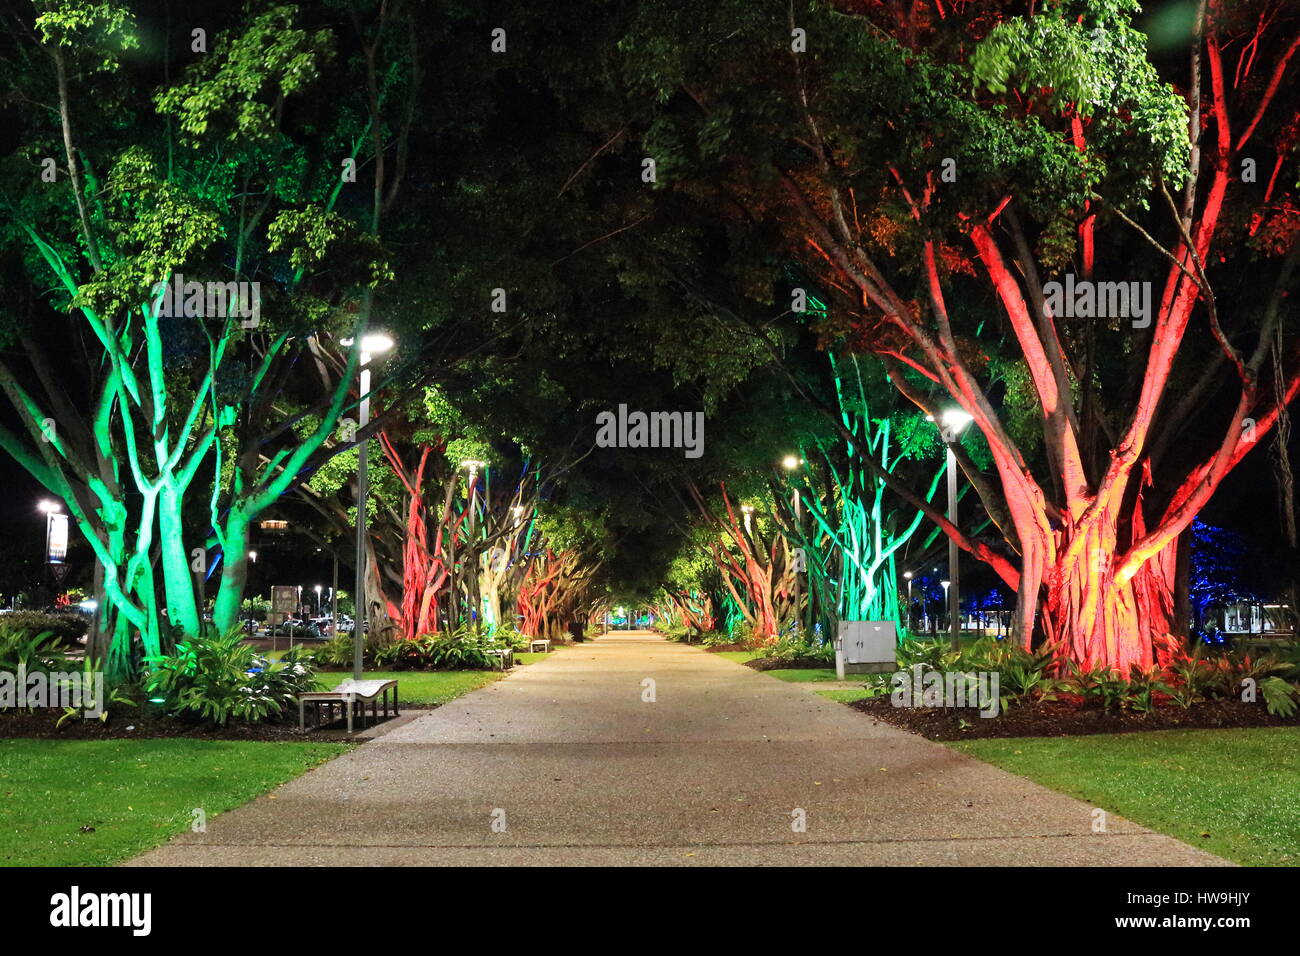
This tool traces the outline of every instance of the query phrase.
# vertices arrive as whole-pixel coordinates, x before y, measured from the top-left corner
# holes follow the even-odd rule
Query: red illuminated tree
[[[1126,673],[1152,664],[1174,626],[1174,585],[1180,537],[1234,466],[1273,427],[1300,386],[1300,353],[1282,321],[1296,266],[1297,27],[1296,12],[1274,2],[1200,4],[1184,63],[1160,63],[1177,88],[1162,77],[1123,0],[1060,0],[1006,15],[1006,4],[841,3],[831,10],[796,7],[781,25],[764,12],[731,8],[730,45],[772,49],[774,37],[806,35],[806,53],[786,46],[786,67],[759,88],[754,51],[715,60],[685,56],[644,69],[662,95],[685,94],[647,138],[670,155],[669,169],[722,166],[730,174],[720,217],[760,217],[780,229],[812,285],[832,299],[822,335],[882,356],[898,391],[935,419],[955,404],[969,414],[994,463],[986,476],[954,442],[961,467],[1000,533],[1001,541],[978,539],[887,475],[878,475],[1017,591],[1019,634],[1027,645],[1038,632],[1065,660]],[[1080,281],[1149,281],[1154,288],[1148,317],[1067,315],[1046,284],[1071,272]],[[720,18],[674,20],[699,51],[716,50]],[[699,149],[684,148],[690,114],[700,118]],[[1259,158],[1260,184],[1247,174]]]

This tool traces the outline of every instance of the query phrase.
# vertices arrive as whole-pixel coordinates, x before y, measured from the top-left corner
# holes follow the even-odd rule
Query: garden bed
[[[1003,715],[983,719],[975,708],[895,707],[887,695],[850,702],[850,706],[873,718],[934,740],[955,740],[989,738],[1074,736],[1176,729],[1210,729],[1260,727],[1300,727],[1300,715],[1284,718],[1269,714],[1262,702],[1248,703],[1232,698],[1205,700],[1187,708],[1172,704],[1161,705],[1151,712],[1116,710],[1106,713],[1100,708],[1083,706],[1079,697],[1062,694],[1058,700],[1035,700],[1014,705]]]
[[[305,734],[298,732],[298,711],[286,712],[280,720],[265,720],[253,723],[233,720],[223,727],[210,722],[198,722],[165,715],[153,707],[111,712],[107,720],[89,719],[68,719],[60,728],[55,726],[64,711],[49,708],[0,712],[0,739],[94,740],[187,738],[199,740],[262,741],[351,740],[345,729],[310,730]],[[431,710],[436,704],[408,708],[403,704],[403,710]],[[339,728],[344,728],[344,720],[335,721]]]
[[[829,662],[812,658],[773,658],[757,658],[744,662],[746,666],[758,671],[766,671],[782,669],[824,669],[833,667],[833,662]]]

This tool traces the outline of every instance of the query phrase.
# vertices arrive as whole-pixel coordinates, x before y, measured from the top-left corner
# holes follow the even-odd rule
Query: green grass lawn
[[[178,738],[153,740],[60,741],[28,739],[0,740],[0,865],[96,866],[111,865],[160,844],[193,824],[193,809],[201,809],[209,821],[219,813],[238,806],[350,748],[351,744],[321,743],[217,741]]]
[[[436,671],[432,672],[416,671],[363,671],[363,679],[398,680],[399,705],[422,706],[440,705],[500,679],[502,675],[500,671]],[[329,689],[341,681],[350,677],[352,672],[318,672],[317,678],[325,689]]]
[[[1300,728],[1253,728],[1229,730],[1164,731],[1075,737],[991,739],[955,742],[951,746],[998,766],[1241,864],[1300,866]]]
[[[788,682],[803,683],[833,681],[838,680],[835,668],[780,668],[763,671],[766,675]]]
[[[716,652],[716,656],[742,664],[759,656],[758,651],[722,651]]]
[[[363,671],[362,679],[398,679],[399,704],[415,706],[434,706],[443,704],[495,681],[503,676],[500,671]],[[327,689],[350,676],[350,672],[318,672],[318,680]],[[539,653],[517,653],[515,657],[517,665],[528,665],[550,655]]]
[[[853,689],[815,691],[817,695],[832,701],[843,703],[851,703],[855,701],[875,696],[864,688],[857,688]]]

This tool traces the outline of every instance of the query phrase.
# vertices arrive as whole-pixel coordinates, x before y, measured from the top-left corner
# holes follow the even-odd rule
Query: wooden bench
[[[549,653],[550,643],[550,639],[534,639],[530,641],[530,652],[537,653],[540,645],[541,653]]]
[[[336,703],[345,706],[348,733],[352,733],[354,713],[360,712],[364,730],[365,724],[365,705],[370,702],[372,709],[372,718],[378,719],[379,698],[383,698],[384,716],[388,718],[389,700],[389,690],[392,692],[393,715],[399,717],[397,680],[365,680],[357,681],[349,678],[329,691],[305,693],[298,695],[300,726],[300,732],[305,732],[305,705],[311,703],[316,706],[317,726],[319,726],[321,705],[328,704],[330,708],[330,722],[333,722],[333,710]]]

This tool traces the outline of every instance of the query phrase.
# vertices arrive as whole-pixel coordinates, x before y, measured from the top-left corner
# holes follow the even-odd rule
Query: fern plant
[[[1268,711],[1272,715],[1289,719],[1297,713],[1297,697],[1300,693],[1295,686],[1278,676],[1270,676],[1259,682],[1259,687]]]

